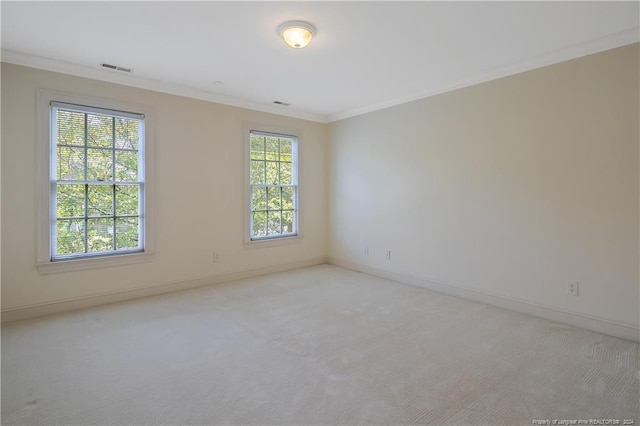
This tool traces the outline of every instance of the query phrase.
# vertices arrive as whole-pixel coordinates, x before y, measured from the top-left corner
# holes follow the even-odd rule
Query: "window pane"
[[[268,224],[267,222],[268,230],[268,235],[281,234],[281,212],[277,211],[273,212],[271,210],[268,214]]]
[[[279,143],[278,138],[270,137],[266,137],[266,160],[272,160],[279,161]]]
[[[252,235],[254,237],[261,237],[266,236],[266,213],[262,212],[253,212]]]
[[[108,148],[113,147],[113,118],[111,117],[100,116],[91,114],[87,114],[87,145]]]
[[[103,181],[108,182],[112,181],[113,173],[112,167],[113,163],[112,158],[112,150],[96,149],[87,149],[87,180],[92,181]]]
[[[57,208],[56,215],[61,218],[80,217],[84,217],[85,212],[84,189],[84,185],[68,184],[59,184],[57,186]]]
[[[261,160],[265,158],[264,149],[264,137],[251,136],[251,159]]]
[[[113,226],[114,224],[113,219],[88,219],[87,243],[89,252],[96,252],[113,250]]]
[[[294,209],[294,188],[290,187],[284,187],[286,188],[282,188],[282,209]]]
[[[279,182],[279,171],[278,162],[266,162],[266,184],[273,185],[277,185]]]
[[[72,145],[76,145],[83,146],[85,134],[84,127],[84,114],[76,112],[62,110],[58,110],[56,121],[58,134],[57,137],[57,144]]]
[[[115,118],[115,148],[138,150],[139,121],[138,120],[123,118]]]
[[[282,223],[283,231],[282,229],[283,234],[293,233],[293,229],[294,211],[290,210],[284,210],[282,213]]]
[[[292,160],[292,141],[289,139],[280,139],[280,161],[291,162]]]
[[[87,205],[88,209],[88,216],[109,216],[113,215],[113,187],[110,185],[88,185],[87,196],[88,194],[88,201]]]
[[[139,185],[116,185],[116,215],[138,215],[139,201]]]
[[[138,218],[116,218],[116,249],[130,249],[139,247],[139,235]]]
[[[268,206],[269,210],[279,210],[281,205],[281,189],[277,187],[268,187],[267,190]]]
[[[85,252],[84,238],[85,234],[84,227],[84,220],[57,220],[57,238],[56,251],[58,255],[66,255]]]
[[[291,184],[293,183],[292,178],[292,164],[290,163],[281,163],[279,164],[280,168],[280,184],[285,185]]]
[[[261,161],[251,161],[250,182],[252,184],[265,184],[265,162]]]
[[[57,147],[57,180],[84,180],[84,162],[85,154],[83,148],[77,148]]]
[[[138,181],[138,153],[131,151],[116,151],[115,155],[116,159],[116,181]]]
[[[262,211],[266,210],[266,187],[252,187],[252,211]]]

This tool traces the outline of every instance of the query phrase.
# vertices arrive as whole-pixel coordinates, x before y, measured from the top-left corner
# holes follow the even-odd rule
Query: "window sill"
[[[154,257],[154,253],[150,252],[134,253],[100,257],[64,260],[52,262],[43,262],[35,264],[39,275],[44,275],[69,272],[83,270],[103,268],[141,263],[153,261]]]
[[[244,246],[245,248],[250,249],[262,248],[282,246],[301,243],[303,238],[301,235],[296,235],[294,236],[262,239],[245,241]]]

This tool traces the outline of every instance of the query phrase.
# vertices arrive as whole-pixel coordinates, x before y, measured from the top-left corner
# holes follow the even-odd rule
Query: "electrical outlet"
[[[369,247],[365,247],[364,250],[364,254],[365,256],[369,256]]]
[[[215,263],[220,262],[220,253],[216,251],[213,251],[212,256],[212,261]]]
[[[579,296],[579,283],[577,282],[573,282],[568,284],[568,295],[573,296]]]
[[[392,251],[388,250],[385,252],[385,256],[386,260],[391,260],[391,252]]]

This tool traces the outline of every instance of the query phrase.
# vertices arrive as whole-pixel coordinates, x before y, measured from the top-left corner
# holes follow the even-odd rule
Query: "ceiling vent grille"
[[[285,102],[279,101],[273,101],[274,104],[276,104],[284,106],[290,106],[290,104]]]
[[[132,71],[132,69],[130,68],[118,66],[106,63],[101,63],[100,65],[105,68],[106,68],[127,73],[131,73]]]

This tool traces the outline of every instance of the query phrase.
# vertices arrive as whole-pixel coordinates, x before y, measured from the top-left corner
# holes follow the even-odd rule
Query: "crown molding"
[[[333,122],[418,100],[497,79],[585,56],[635,43],[640,41],[640,28],[636,27],[631,29],[550,52],[527,60],[497,68],[481,76],[471,76],[454,84],[435,88],[391,100],[373,104],[328,115],[326,122]]]
[[[143,89],[180,96],[273,114],[322,123],[327,123],[326,116],[307,112],[294,110],[279,106],[256,103],[243,99],[219,94],[178,84],[146,78],[138,77],[134,75],[121,74],[111,70],[101,69],[13,51],[2,49],[0,58],[2,62],[50,71]]]
[[[7,50],[1,50],[1,61],[9,63],[118,84],[191,98],[242,108],[322,123],[328,123],[380,110],[429,97],[535,69],[634,43],[640,42],[640,28],[636,27],[600,38],[553,51],[527,60],[497,68],[480,76],[471,76],[456,83],[434,88],[386,101],[346,110],[328,115],[317,114],[275,106],[262,104],[173,83],[117,73],[110,71]]]

